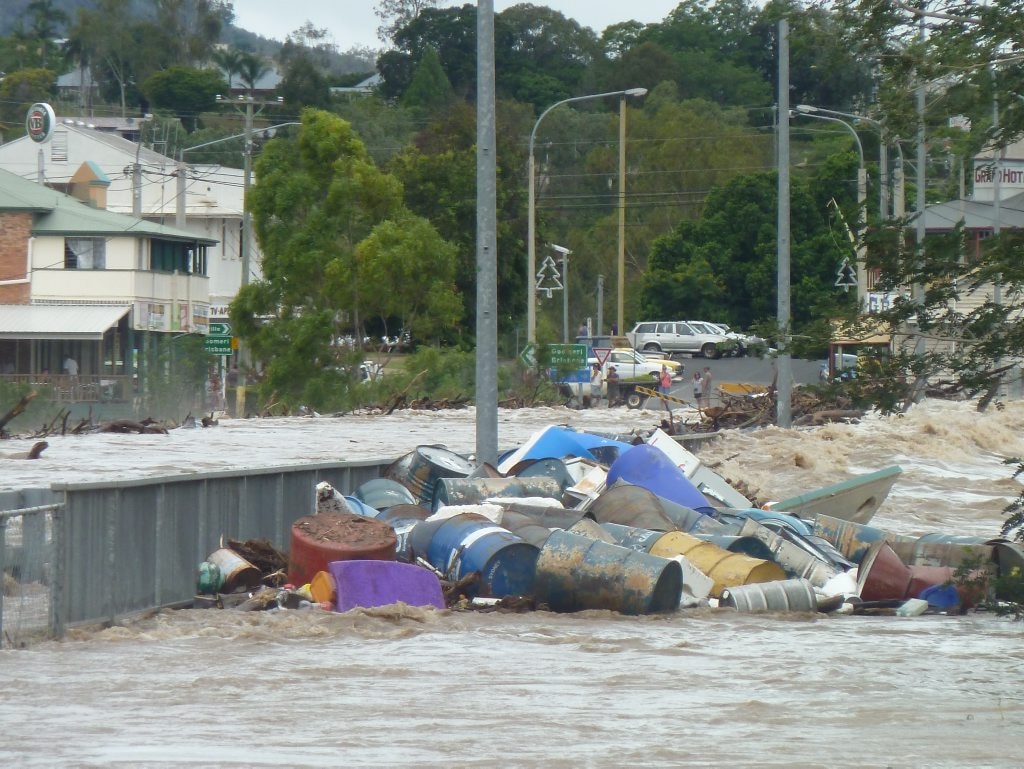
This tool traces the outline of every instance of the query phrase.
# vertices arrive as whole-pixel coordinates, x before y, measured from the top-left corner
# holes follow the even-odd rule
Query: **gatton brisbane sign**
[[[52,137],[56,121],[55,113],[50,105],[46,103],[36,103],[29,108],[26,119],[26,128],[28,135],[34,142],[42,144],[48,142]]]

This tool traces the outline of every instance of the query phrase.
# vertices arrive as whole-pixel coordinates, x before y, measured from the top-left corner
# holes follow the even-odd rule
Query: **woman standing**
[[[602,388],[603,378],[601,365],[595,362],[592,366],[591,383],[591,405],[595,406],[599,405],[602,395]]]

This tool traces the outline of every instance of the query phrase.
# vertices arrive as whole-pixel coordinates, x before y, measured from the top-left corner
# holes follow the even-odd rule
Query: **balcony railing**
[[[132,386],[131,377],[123,375],[111,375],[107,374],[70,376],[65,374],[2,374],[0,381],[16,385],[26,385],[39,392],[41,397],[49,397],[52,401],[61,403],[82,402],[122,402],[130,399]]]

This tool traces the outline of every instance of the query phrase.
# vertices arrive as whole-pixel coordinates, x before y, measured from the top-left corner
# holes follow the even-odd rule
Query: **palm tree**
[[[265,75],[271,71],[271,67],[263,58],[256,54],[249,52],[240,53],[238,68],[242,82],[247,86],[250,96],[254,95],[255,87],[256,83]]]
[[[241,62],[243,54],[238,49],[230,48],[219,48],[213,52],[211,57],[214,63],[222,70],[225,75],[228,85],[229,93],[233,85],[233,76],[240,71]]]

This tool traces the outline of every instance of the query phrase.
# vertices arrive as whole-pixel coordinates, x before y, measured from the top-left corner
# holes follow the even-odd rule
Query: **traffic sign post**
[[[208,328],[210,328],[208,332],[210,336],[231,336],[232,330],[229,322],[210,322]]]
[[[603,367],[608,360],[612,351],[612,348],[602,348],[594,347],[593,351],[599,365]]]
[[[535,368],[537,365],[536,350],[536,345],[532,343],[528,343],[520,353],[519,357],[523,364],[529,368]]]
[[[233,349],[232,340],[232,336],[216,335],[208,335],[204,341],[204,350],[211,355],[230,355]]]
[[[549,344],[550,362],[552,367],[563,370],[579,369],[587,367],[587,346],[580,344]]]

